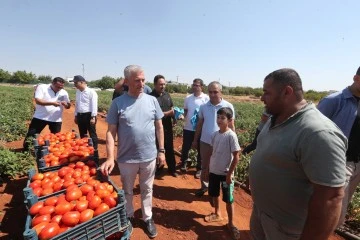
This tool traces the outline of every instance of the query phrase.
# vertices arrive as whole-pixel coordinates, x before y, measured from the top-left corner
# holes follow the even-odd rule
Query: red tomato
[[[72,207],[72,205],[68,202],[64,202],[60,203],[59,205],[59,202],[55,208],[55,214],[58,215],[63,215],[68,212],[71,211]]]
[[[34,216],[34,215],[38,214],[40,209],[44,206],[44,202],[38,202],[36,203],[30,207],[29,211],[30,215]]]
[[[45,206],[39,210],[39,214],[42,215],[50,214],[50,215],[55,211],[55,207],[53,206]]]
[[[54,182],[53,183],[50,179],[50,181],[43,184],[42,185],[43,190],[44,189],[53,188]]]
[[[108,205],[105,203],[101,203],[96,209],[94,212],[94,216],[97,216],[109,210],[110,209]]]
[[[56,215],[54,216],[53,216],[50,222],[53,222],[59,224],[61,223],[62,215]]]
[[[70,179],[72,180],[65,181],[63,184],[63,188],[67,188],[71,185],[76,185],[74,183],[74,179]]]
[[[73,177],[72,178],[72,173],[68,172],[68,174],[67,172],[63,178],[65,181],[71,180]]]
[[[71,201],[73,201],[79,199],[82,195],[82,193],[80,189],[78,188],[75,188],[71,189],[67,189],[66,192],[66,200],[70,202]]]
[[[110,196],[111,193],[107,190],[105,189],[99,189],[97,190],[96,191],[96,195],[100,197],[102,199],[106,197],[106,196]]]
[[[83,195],[87,195],[90,191],[93,191],[93,186],[92,186],[88,184],[85,184],[81,186],[80,189],[81,190]]]
[[[72,228],[70,227],[65,225],[61,225],[59,230],[58,234],[60,234]]]
[[[29,184],[29,188],[30,187],[33,189],[39,187],[41,187],[41,180],[36,180],[34,181]]]
[[[101,203],[102,202],[100,197],[96,195],[92,197],[90,201],[89,199],[89,203],[88,206],[89,208],[94,210],[97,209],[97,208]]]
[[[47,222],[42,222],[38,224],[32,228],[32,229],[36,231],[37,235],[39,235],[39,234],[44,227],[49,223]]]
[[[92,190],[89,192],[88,193],[86,197],[86,200],[90,201],[96,194],[95,191]]]
[[[95,211],[91,209],[87,209],[83,211],[80,214],[80,218],[79,223],[82,223],[87,221],[93,218],[94,212]]]
[[[96,170],[97,172],[96,167],[95,169],[94,167],[90,169],[90,175],[92,176],[96,175]]]
[[[83,177],[79,177],[75,179],[74,182],[76,184],[80,184],[84,182],[85,181],[81,178]]]
[[[108,189],[107,188],[105,184],[106,183],[100,183],[95,185],[95,189],[96,191],[100,189],[104,190]]]
[[[41,231],[39,235],[39,239],[41,240],[45,239],[49,239],[57,235],[59,231],[60,228],[58,224],[56,223],[48,223]]]
[[[81,177],[81,172],[79,171],[74,171],[72,175],[72,178],[76,179],[77,178]]]
[[[77,201],[76,204],[75,210],[77,210],[77,211],[81,212],[87,209],[88,207],[88,201],[86,200],[82,200],[84,201]]]
[[[108,185],[107,186],[107,190],[111,193],[114,191],[114,187],[110,184]]]
[[[50,222],[51,218],[50,214],[45,214],[47,215],[36,215],[32,220],[32,226],[35,226],[42,222]]]
[[[58,196],[58,200],[56,205],[59,205],[61,203],[68,203],[68,201],[66,201],[65,196],[66,195],[62,194]]]
[[[79,222],[80,218],[80,213],[77,211],[71,211],[66,213],[65,213],[62,218],[62,223],[63,223],[68,226],[74,226]]]
[[[40,173],[38,173],[34,174],[34,175],[31,179],[31,181],[40,180],[42,180],[44,178],[44,174]]]
[[[116,199],[111,196],[106,196],[103,200],[104,204],[105,203],[111,208],[115,207],[117,204],[117,200],[116,202],[117,197]]]
[[[62,189],[63,185],[63,182],[62,184],[61,180],[58,182],[54,183],[53,188],[54,192],[60,191]]]
[[[53,191],[54,193],[53,188],[46,188],[42,189],[42,191],[40,195],[43,196],[45,196],[53,193]]]
[[[58,176],[62,178],[68,173],[68,167],[62,167],[58,172]]]
[[[86,165],[84,164],[86,163],[82,162],[78,161],[80,162],[76,162],[75,167],[77,168],[81,168],[81,169]]]
[[[54,196],[49,198],[48,198],[44,201],[44,205],[47,206],[55,206],[58,200],[58,197]]]

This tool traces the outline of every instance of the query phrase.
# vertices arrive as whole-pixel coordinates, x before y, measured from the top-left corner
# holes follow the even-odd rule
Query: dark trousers
[[[173,173],[177,170],[175,170],[176,164],[174,153],[173,142],[173,133],[172,128],[168,129],[164,129],[164,142],[165,154],[166,162],[168,167],[168,171],[172,173]]]
[[[192,131],[184,129],[183,130],[183,141],[181,155],[181,161],[183,165],[189,157],[189,152],[191,148],[193,140],[194,140],[195,132],[196,131]],[[201,170],[201,165],[200,146],[200,137],[198,140],[198,144],[197,153],[198,151],[197,158],[196,170]]]
[[[97,150],[98,144],[98,139],[96,131],[96,125],[97,119],[95,120],[95,124],[90,124],[91,117],[91,113],[89,112],[87,113],[77,113],[77,122],[80,135],[81,139],[82,138],[88,133],[93,142],[93,146],[95,150]]]
[[[35,134],[40,134],[43,129],[48,125],[51,132],[52,133],[57,133],[61,131],[62,122],[52,122],[39,119],[35,118],[33,118],[30,123],[28,131],[23,144],[24,150],[28,150],[28,144],[27,142],[30,137],[35,137]]]

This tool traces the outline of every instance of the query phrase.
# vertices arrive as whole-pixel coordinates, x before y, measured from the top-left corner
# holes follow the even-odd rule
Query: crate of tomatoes
[[[33,194],[37,196],[39,201],[40,201],[49,196],[53,196],[60,192],[64,192],[67,187],[71,185],[78,185],[86,183],[87,180],[96,178],[96,175],[100,173],[97,170],[97,166],[95,162],[90,160],[83,162],[81,161],[64,166],[57,170],[49,172],[39,173],[41,172],[36,173],[35,169],[31,169],[28,174],[28,179],[26,187],[23,190],[26,201],[27,196]]]
[[[28,214],[25,225],[24,239],[28,240],[47,239],[59,240],[62,239],[103,239],[117,232],[126,232],[130,222],[128,221],[125,209],[125,198],[123,190],[119,190],[110,179],[100,179],[102,180],[89,179],[83,186],[72,185],[68,186],[64,193],[60,193],[44,199],[40,201],[36,195],[31,195],[27,196]]]
[[[91,159],[97,161],[97,159],[94,159],[94,148],[92,145],[92,139],[87,137],[80,139],[75,139],[67,141],[59,142],[51,142],[49,146],[45,146],[41,147],[41,152],[38,157],[36,157],[37,166],[39,172],[44,172],[56,170],[70,163],[74,163],[79,161],[83,161]]]

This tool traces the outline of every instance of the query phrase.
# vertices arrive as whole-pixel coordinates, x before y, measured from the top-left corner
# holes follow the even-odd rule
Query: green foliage
[[[4,148],[0,148],[0,173],[1,177],[6,177],[13,178],[17,176],[24,176],[27,172],[30,169],[34,167],[34,157],[29,153],[16,153]]]
[[[98,80],[89,82],[89,86],[92,87],[97,87],[103,89],[107,89],[114,88],[114,84],[118,81],[114,78],[109,76],[105,76]]]
[[[330,92],[325,91],[327,92],[317,92],[313,90],[308,90],[310,91],[306,91],[304,95],[305,99],[310,100],[314,102],[318,102],[324,97],[330,94],[328,93]]]
[[[41,83],[51,83],[52,81],[52,76],[48,75],[42,75],[38,76],[38,81]]]
[[[10,72],[9,74],[9,72],[2,69],[0,69],[0,82],[9,82],[12,76]]]
[[[13,83],[29,84],[35,82],[36,82],[36,75],[32,73],[33,72],[28,73],[25,71],[15,71],[12,76],[10,81]]]
[[[27,131],[27,127],[26,122],[32,118],[33,110],[33,106],[31,102],[33,92],[33,88],[27,88],[4,86],[0,86],[0,106],[1,104],[0,113],[0,140],[7,141],[12,141],[17,140],[24,136]]]

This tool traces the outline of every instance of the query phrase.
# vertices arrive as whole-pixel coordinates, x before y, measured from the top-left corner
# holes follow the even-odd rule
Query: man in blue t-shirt
[[[353,79],[352,85],[339,92],[334,93],[322,99],[318,105],[318,109],[326,116],[334,122],[343,132],[348,139],[348,148],[346,153],[347,159],[345,194],[343,200],[342,209],[338,226],[341,227],[344,223],[348,205],[356,189],[360,182],[360,110],[359,112],[360,104],[360,67],[359,67]]]
[[[137,174],[139,174],[139,182],[141,194],[142,212],[142,216],[146,226],[146,232],[151,239],[157,236],[157,231],[152,216],[152,205],[153,185],[157,161],[160,166],[165,164],[164,145],[164,135],[162,121],[163,113],[156,98],[143,93],[145,81],[144,72],[140,66],[135,65],[131,65],[126,67],[124,71],[125,81],[129,88],[123,95],[113,100],[107,116],[108,128],[106,135],[107,159],[101,166],[102,174],[109,175],[115,166],[114,145],[116,134],[118,135],[118,140],[117,161],[120,172],[122,185],[125,192],[127,214],[131,221],[134,215],[133,198],[133,190],[134,184]],[[156,150],[155,138],[155,132],[160,149]]]

